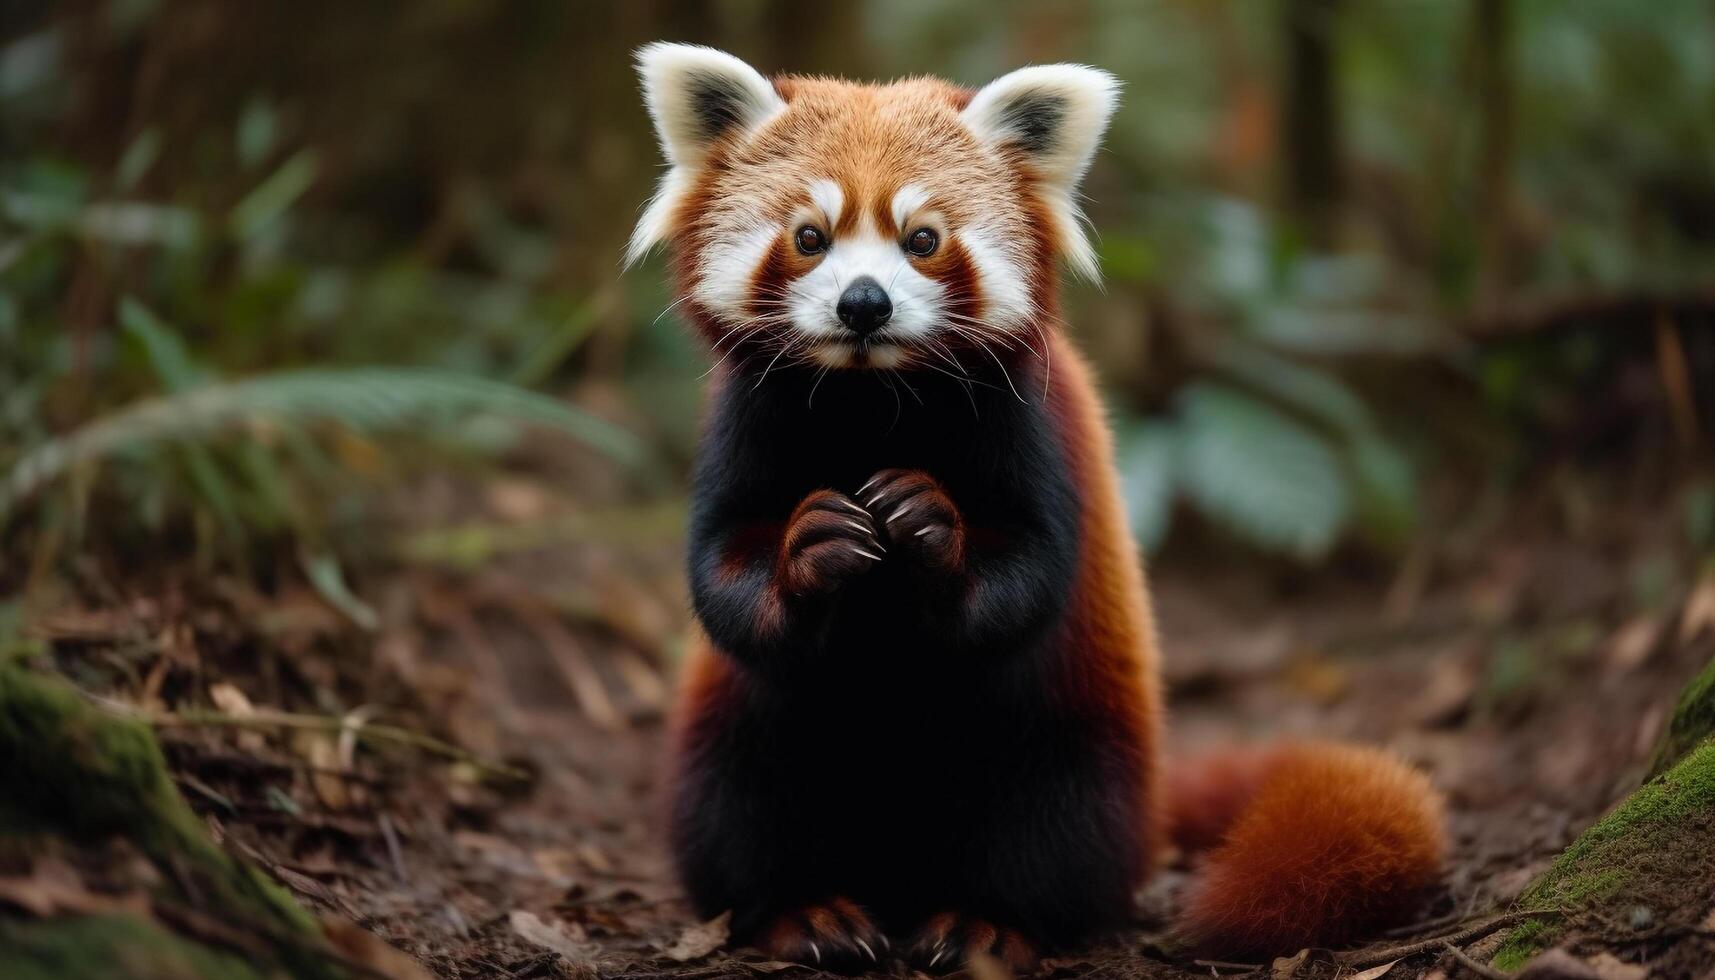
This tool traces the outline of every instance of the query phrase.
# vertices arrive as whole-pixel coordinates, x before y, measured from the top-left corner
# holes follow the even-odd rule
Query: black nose
[[[891,302],[886,292],[873,277],[863,276],[853,281],[843,292],[836,305],[836,313],[843,324],[860,336],[865,336],[887,323],[893,311]]]

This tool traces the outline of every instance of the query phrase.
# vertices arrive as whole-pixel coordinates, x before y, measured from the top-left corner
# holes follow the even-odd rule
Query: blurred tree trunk
[[[1509,0],[1475,0],[1472,45],[1475,95],[1479,105],[1479,191],[1481,204],[1477,279],[1475,296],[1478,309],[1489,310],[1499,306],[1509,277],[1509,252],[1513,134],[1512,38],[1514,14]]]
[[[866,62],[866,48],[861,5],[852,3],[830,4],[808,4],[792,0],[768,0],[761,22],[768,25],[767,46],[773,61],[764,73],[795,73],[816,71],[851,77],[867,77],[870,67]]]
[[[1331,246],[1338,230],[1343,184],[1339,154],[1341,125],[1337,83],[1335,35],[1340,0],[1284,0],[1285,67],[1282,118],[1285,209],[1307,240],[1319,249]]]

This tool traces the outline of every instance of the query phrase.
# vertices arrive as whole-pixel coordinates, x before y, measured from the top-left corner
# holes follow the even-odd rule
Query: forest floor
[[[656,779],[674,660],[687,624],[679,555],[682,513],[678,505],[606,507],[557,497],[543,480],[494,483],[439,531],[402,534],[398,560],[358,575],[354,589],[374,607],[366,628],[288,573],[268,587],[183,569],[128,575],[91,560],[76,583],[37,603],[31,626],[56,668],[92,696],[151,716],[179,789],[224,848],[261,866],[314,912],[356,921],[444,977],[722,978],[815,972],[720,946],[724,927],[695,921],[673,881],[661,844]],[[1238,560],[1170,557],[1152,572],[1171,695],[1174,751],[1238,740],[1310,734],[1385,744],[1424,766],[1450,799],[1454,848],[1444,887],[1417,928],[1378,938],[1371,956],[1256,965],[1266,975],[1329,975],[1397,960],[1391,978],[1462,970],[1435,938],[1504,910],[1564,845],[1641,781],[1677,692],[1715,650],[1715,579],[1695,580],[1652,558],[1668,529],[1649,513],[1578,544],[1514,529],[1413,559],[1391,579],[1355,568],[1312,576]],[[1715,880],[1676,897],[1676,909],[1635,909],[1626,927],[1574,929],[1564,941],[1602,977],[1706,976],[1715,962]],[[1164,951],[1165,920],[1185,873],[1168,869],[1139,895],[1135,928],[1096,947],[1046,961],[1043,975],[1133,977],[1235,975],[1244,967],[1180,961]],[[1469,955],[1485,962],[1500,936],[1461,938]],[[1662,930],[1651,924],[1689,914],[1701,928]]]

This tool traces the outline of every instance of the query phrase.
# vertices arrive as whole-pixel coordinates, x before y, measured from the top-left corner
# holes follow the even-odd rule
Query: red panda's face
[[[1018,71],[975,93],[929,78],[876,86],[793,76],[770,83],[734,58],[706,48],[654,44],[639,55],[646,93],[671,169],[637,229],[633,258],[659,241],[669,244],[690,316],[723,353],[744,344],[801,363],[830,368],[947,368],[966,347],[1017,349],[1038,329],[1052,300],[1055,257],[1064,254],[1080,272],[1093,272],[1094,262],[1071,199],[1113,105],[1113,80],[1092,68],[1049,66]]]

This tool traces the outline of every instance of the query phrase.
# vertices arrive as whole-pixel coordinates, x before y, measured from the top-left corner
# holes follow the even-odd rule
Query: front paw
[[[950,972],[966,966],[976,957],[992,957],[1002,963],[1014,976],[1033,973],[1039,960],[1035,946],[1020,932],[990,923],[980,918],[947,911],[934,916],[924,924],[906,954],[907,963],[923,971]]]
[[[876,969],[890,948],[884,936],[861,908],[848,899],[837,897],[827,902],[811,905],[780,916],[759,938],[758,946],[776,960],[797,961],[840,973],[857,973]]]
[[[877,520],[893,548],[914,559],[920,566],[942,572],[952,572],[962,568],[964,561],[964,529],[960,513],[940,484],[922,470],[889,469],[877,473],[859,492],[858,497]]]
[[[865,572],[886,553],[870,513],[843,494],[822,489],[807,496],[794,511],[786,525],[777,575],[783,592],[795,596],[826,595]]]

